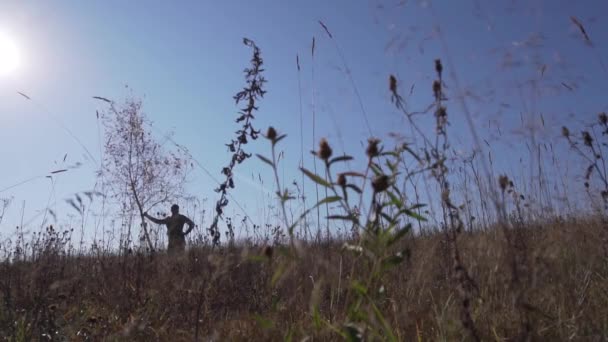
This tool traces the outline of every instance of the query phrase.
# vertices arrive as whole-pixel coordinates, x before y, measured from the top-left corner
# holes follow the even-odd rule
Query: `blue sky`
[[[63,199],[94,187],[96,163],[83,157],[83,150],[62,126],[73,132],[100,162],[100,143],[95,111],[104,107],[91,96],[102,96],[119,100],[130,94],[144,98],[144,108],[159,132],[174,131],[176,141],[188,147],[194,157],[218,177],[229,156],[224,148],[236,129],[233,96],[243,85],[242,69],[249,63],[250,51],[240,43],[245,36],[252,39],[260,46],[267,70],[267,95],[262,102],[254,125],[264,131],[269,124],[289,135],[282,146],[286,152],[284,172],[286,183],[299,178],[300,127],[305,138],[305,152],[312,148],[312,110],[317,116],[316,137],[327,137],[337,150],[360,156],[368,134],[358,97],[347,74],[350,70],[374,135],[385,138],[389,132],[410,132],[404,118],[391,106],[387,75],[396,74],[403,94],[415,87],[408,104],[411,110],[424,108],[432,99],[433,59],[442,58],[446,67],[448,94],[466,93],[466,101],[480,135],[493,143],[497,173],[522,174],[519,157],[529,157],[520,134],[521,118],[545,141],[557,141],[561,124],[577,125],[607,109],[603,94],[608,72],[600,66],[608,51],[601,37],[608,37],[608,26],[599,15],[608,11],[605,1],[481,1],[222,1],[214,2],[192,1],[30,1],[4,0],[0,5],[0,30],[13,38],[24,56],[20,69],[0,79],[0,190],[35,176],[43,177],[0,193],[0,197],[14,199],[0,228],[0,233],[10,235],[21,219],[21,206],[25,203],[24,218],[32,231],[38,230],[42,218],[35,216],[51,202],[61,218],[70,212]],[[241,178],[257,179],[260,172],[265,186],[272,189],[272,179],[262,163],[252,159],[238,169],[241,180],[234,195],[252,217],[262,217],[271,198]],[[472,143],[460,101],[448,101],[451,137],[455,147],[466,151]],[[193,172],[189,192],[212,203],[216,198],[213,182],[200,170]],[[66,165],[82,162],[83,166],[56,177],[54,189],[44,174],[65,166],[62,161],[67,152]],[[595,46],[587,46],[569,17],[576,16],[584,25]],[[249,152],[267,152],[264,140],[249,145]],[[299,92],[296,55],[300,55],[302,88]],[[558,158],[569,165],[570,157],[562,146]],[[330,40],[317,21],[323,20],[335,39]],[[311,58],[311,37],[316,37],[315,58]],[[300,95],[303,103],[304,126],[300,126]],[[17,91],[28,94],[33,100],[27,102]],[[305,164],[312,167],[310,154],[306,152]],[[540,127],[540,112],[547,125]],[[570,174],[574,174],[578,165],[572,164]],[[459,89],[451,76],[457,75]],[[498,136],[497,123],[503,136]]]

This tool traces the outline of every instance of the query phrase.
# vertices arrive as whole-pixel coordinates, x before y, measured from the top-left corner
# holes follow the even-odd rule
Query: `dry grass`
[[[273,250],[270,260],[260,248],[237,247],[214,252],[205,248],[193,248],[179,260],[162,255],[125,254],[121,256],[91,253],[87,256],[74,257],[51,248],[29,262],[2,263],[0,270],[3,301],[0,311],[0,338],[12,340],[31,340],[40,338],[46,334],[54,340],[193,340],[197,331],[201,339],[230,340],[282,340],[289,336],[297,340],[308,337],[318,340],[336,340],[339,336],[323,325],[316,327],[310,302],[317,301],[321,318],[334,323],[343,322],[347,311],[349,278],[362,276],[347,272],[353,264],[359,262],[352,254],[341,250],[340,242],[334,241],[325,245],[313,244],[303,247],[304,256],[273,284],[273,277],[285,256],[280,248]],[[526,259],[525,295],[531,324],[530,338],[534,340],[602,340],[608,337],[607,282],[608,273],[599,237],[602,231],[599,221],[549,222],[523,228]],[[459,322],[459,310],[453,285],[449,281],[442,234],[427,234],[423,236],[412,236],[403,241],[411,250],[410,258],[388,274],[385,285],[386,293],[381,309],[399,340],[459,340],[465,335]],[[510,288],[509,255],[500,229],[465,234],[461,239],[461,255],[471,274],[478,282],[480,294],[470,308],[481,340],[510,340],[519,334],[519,317]]]

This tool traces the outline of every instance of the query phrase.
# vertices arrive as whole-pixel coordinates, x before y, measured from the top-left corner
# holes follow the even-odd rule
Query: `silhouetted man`
[[[179,214],[179,206],[175,203],[171,208],[172,215],[162,219],[157,219],[151,216],[147,212],[143,215],[155,223],[166,225],[168,238],[168,253],[182,252],[185,248],[185,237],[194,227],[193,221],[184,215]],[[186,223],[190,227],[183,233],[183,228]]]

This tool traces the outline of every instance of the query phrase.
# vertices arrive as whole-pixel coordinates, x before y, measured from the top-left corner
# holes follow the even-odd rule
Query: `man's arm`
[[[164,224],[166,223],[166,219],[158,219],[151,216],[146,212],[145,214],[144,212],[144,216],[149,219],[153,222],[157,224]]]
[[[189,226],[187,230],[184,233],[184,235],[186,235],[190,233],[194,227],[195,226],[193,221],[187,217],[185,216],[183,216],[185,220],[185,223]]]

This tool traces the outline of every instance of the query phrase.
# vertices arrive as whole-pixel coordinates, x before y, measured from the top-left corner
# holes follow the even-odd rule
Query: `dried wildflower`
[[[593,139],[588,131],[583,131],[582,134],[583,140],[585,145],[591,147],[592,147]]]
[[[318,155],[321,159],[326,161],[330,158],[332,154],[332,150],[327,141],[325,138],[322,138],[320,142],[319,148]]]
[[[344,187],[347,185],[347,182],[345,174],[341,173],[339,175],[338,173],[337,183],[339,186]]]
[[[440,59],[436,59],[435,62],[435,69],[439,76],[440,77],[441,77],[443,68],[442,64]]]
[[[601,112],[598,116],[599,118],[599,122],[604,125],[607,125],[608,123],[608,116],[605,112]]]
[[[507,176],[505,175],[500,175],[498,181],[500,187],[503,192],[504,192],[509,184],[509,180]]]
[[[372,180],[372,186],[373,190],[377,193],[385,191],[389,186],[390,185],[389,176],[385,175],[379,175]]]
[[[274,142],[277,137],[277,131],[271,126],[267,129],[266,138]]]
[[[395,76],[394,75],[390,75],[389,78],[389,88],[392,93],[396,93],[397,91],[397,80]]]
[[[380,141],[379,139],[373,138],[369,138],[368,141],[368,146],[366,150],[366,152],[367,156],[371,159],[378,156],[380,152],[379,149],[378,145]]]
[[[444,128],[447,123],[447,112],[445,107],[444,106],[440,106],[435,113],[436,119],[436,126],[437,132],[441,133],[444,132]]]
[[[441,97],[441,84],[438,80],[434,80],[432,88],[433,88],[433,93],[436,99],[440,99]]]
[[[570,132],[568,128],[564,126],[562,126],[562,136],[566,137],[564,138],[569,138],[570,136]]]

